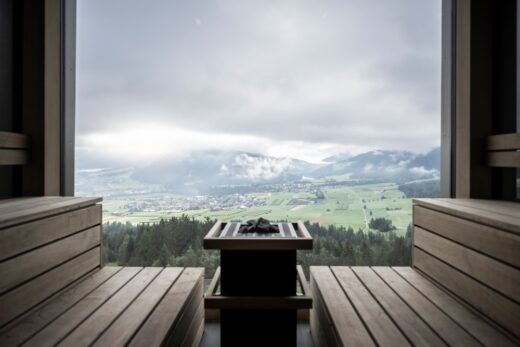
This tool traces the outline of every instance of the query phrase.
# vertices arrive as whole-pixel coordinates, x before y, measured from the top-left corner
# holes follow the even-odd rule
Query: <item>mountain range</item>
[[[436,148],[425,154],[416,154],[408,151],[382,150],[371,151],[342,160],[330,163],[313,171],[309,176],[318,178],[347,175],[352,179],[360,179],[389,180],[397,182],[401,182],[415,179],[432,178],[439,175],[440,165],[440,148]]]
[[[171,190],[183,192],[190,191],[198,191],[202,189],[216,186],[237,185],[244,185],[262,183],[275,183],[297,181],[321,166],[296,159],[271,157],[253,153],[230,151],[202,151],[193,153],[184,159],[165,158],[148,166],[135,171],[133,178],[142,182],[155,183],[160,182]]]
[[[234,151],[203,151],[195,152],[183,158],[165,157],[144,167],[133,167],[126,171],[132,179],[142,184],[160,184],[170,191],[187,194],[199,194],[214,186],[239,186],[255,184],[267,184],[297,182],[303,180],[315,180],[319,179],[391,181],[401,183],[413,180],[435,178],[439,176],[440,164],[440,148],[436,148],[425,154],[418,154],[407,151],[387,150],[376,150],[357,155],[341,154],[325,158],[320,165],[293,158],[279,158],[253,153]],[[103,176],[103,168],[108,169],[107,174],[114,175],[110,162],[98,156],[80,154],[77,158],[77,166],[82,175],[88,175],[91,169],[102,169],[96,171],[97,177]]]

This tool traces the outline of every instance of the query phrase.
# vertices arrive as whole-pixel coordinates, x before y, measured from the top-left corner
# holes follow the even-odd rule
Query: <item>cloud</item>
[[[97,153],[114,161],[123,162],[128,165],[135,161],[143,165],[165,157],[172,158],[182,158],[187,156],[193,151],[203,151],[209,149],[216,149],[233,151],[240,150],[252,153],[261,153],[275,157],[291,157],[298,158],[315,163],[320,163],[323,158],[334,152],[359,154],[368,151],[370,147],[329,143],[321,143],[310,146],[303,141],[285,141],[279,142],[263,137],[246,134],[236,134],[200,131],[171,127],[158,124],[131,123],[122,125],[115,129],[107,129],[101,132],[88,133],[79,135],[76,142],[76,148],[93,156]]]
[[[409,170],[413,173],[425,175],[432,175],[437,174],[440,172],[436,169],[426,169],[422,166],[418,167],[414,167]]]
[[[238,175],[239,178],[247,178],[254,181],[263,180],[267,180],[275,178],[293,167],[291,160],[287,158],[254,157],[244,153],[235,157],[234,165],[239,168]]]
[[[89,0],[78,2],[77,127],[79,143],[97,146],[92,139],[101,134],[117,135],[127,131],[134,132],[138,142],[143,123],[165,129],[178,129],[170,137],[180,136],[187,142],[164,149],[168,151],[190,150],[201,147],[189,137],[194,133],[221,138],[214,146],[228,147],[242,145],[238,138],[255,138],[254,143],[264,145],[252,151],[289,156],[315,152],[314,147],[321,147],[323,157],[347,149],[376,148],[425,150],[440,144],[440,1],[394,0],[324,0],[250,1],[228,0],[205,1],[135,0]]]

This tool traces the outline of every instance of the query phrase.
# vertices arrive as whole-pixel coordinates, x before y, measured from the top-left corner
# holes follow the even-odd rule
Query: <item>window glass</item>
[[[396,0],[254,1],[87,0],[78,2],[76,195],[103,196],[104,240],[104,259],[107,264],[134,265],[206,265],[209,276],[218,263],[218,254],[202,250],[202,238],[216,220],[245,221],[262,217],[274,221],[304,221],[315,239],[315,250],[298,254],[301,264],[410,265],[412,198],[439,196],[440,136],[440,65],[441,1]]]

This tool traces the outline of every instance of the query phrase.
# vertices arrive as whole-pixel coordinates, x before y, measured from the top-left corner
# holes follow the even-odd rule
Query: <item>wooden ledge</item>
[[[479,199],[414,199],[413,202],[416,205],[464,219],[496,228],[510,232],[520,234],[520,203],[504,201],[487,200]]]
[[[44,197],[39,197],[19,198],[0,200],[0,229],[19,224],[79,209],[96,204],[102,201],[102,198],[74,197],[67,197],[48,196]]]

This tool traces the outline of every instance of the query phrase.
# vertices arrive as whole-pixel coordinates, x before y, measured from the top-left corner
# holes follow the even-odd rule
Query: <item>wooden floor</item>
[[[196,333],[199,337],[203,328],[203,268],[122,267],[105,267],[63,292],[31,313],[0,331],[0,346],[136,346],[158,346],[166,342],[179,344],[187,339],[194,342]]]
[[[311,313],[311,325],[315,342],[320,340],[319,346],[451,346],[515,346],[514,337],[507,337],[493,325],[476,313],[465,306],[413,269],[408,267],[321,267],[311,267],[311,285],[314,301]]]

